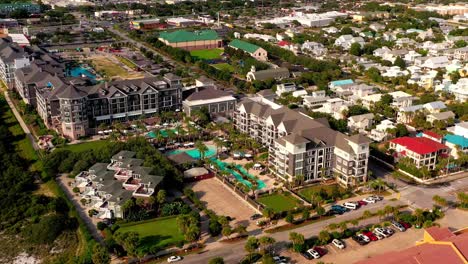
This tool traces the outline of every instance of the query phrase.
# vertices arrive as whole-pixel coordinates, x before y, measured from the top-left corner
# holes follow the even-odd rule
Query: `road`
[[[368,210],[374,212],[387,205],[397,206],[402,204],[401,202],[397,201],[384,200],[375,204],[370,204],[358,210],[352,211],[340,216],[305,226],[297,228],[293,230],[289,230],[272,234],[262,234],[264,235],[273,237],[277,242],[277,252],[284,248],[285,242],[289,242],[289,232],[296,232],[304,235],[305,238],[317,235],[321,231],[325,229],[330,223],[338,223],[347,220],[355,219],[361,216],[364,210]],[[207,249],[203,253],[186,256],[182,263],[207,263],[211,258],[219,256],[223,257],[226,263],[238,263],[246,254],[245,249],[244,251],[245,240],[243,240],[235,243],[225,244],[217,242],[207,245]],[[370,224],[377,223],[378,221],[377,217],[362,220],[358,226],[364,226]],[[258,229],[251,232],[250,235],[261,236],[261,231]]]

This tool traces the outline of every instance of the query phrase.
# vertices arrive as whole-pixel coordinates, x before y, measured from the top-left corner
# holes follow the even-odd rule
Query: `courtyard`
[[[110,54],[106,56],[98,55],[89,57],[88,59],[91,63],[94,69],[99,73],[108,78],[113,79],[136,79],[144,77],[144,73],[135,71],[127,66],[118,59],[115,55]]]
[[[226,187],[216,178],[208,179],[191,183],[188,187],[192,189],[200,200],[204,203],[208,209],[212,210],[219,215],[229,216],[234,219],[233,222],[234,225],[240,224],[247,225],[249,231],[256,227],[254,223],[249,220],[251,216],[257,212],[243,200]]]

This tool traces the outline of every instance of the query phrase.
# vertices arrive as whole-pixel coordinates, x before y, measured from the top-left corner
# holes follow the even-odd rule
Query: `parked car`
[[[336,247],[340,249],[344,249],[345,247],[345,245],[341,240],[337,239],[333,239],[332,242],[332,244]]]
[[[314,259],[313,258],[313,257],[310,253],[306,252],[300,254],[302,255],[302,256],[308,260]]]
[[[363,240],[368,243],[369,242],[371,241],[369,237],[368,237],[363,234],[358,234],[357,236],[361,238]]]
[[[388,233],[388,231],[383,228],[375,228],[374,231],[375,232],[385,237],[386,238],[392,235]]]
[[[352,237],[352,239],[361,245],[367,245],[365,244],[369,243],[364,240],[359,236],[356,235]]]
[[[401,221],[399,223],[407,229],[411,228],[411,224]]]
[[[369,204],[365,201],[361,200],[356,202],[361,206],[363,206]]]
[[[363,236],[364,235],[370,239],[371,241],[375,241],[380,240],[370,231],[366,231],[368,232],[363,232]]]
[[[376,199],[375,201],[374,199],[370,197],[367,197],[362,200],[368,203],[376,203]]]
[[[324,256],[326,254],[326,250],[320,247],[313,247],[313,251],[314,250],[319,253],[320,256]]]
[[[251,216],[250,219],[251,220],[256,220],[262,217],[263,216],[259,214],[255,214]]]
[[[287,262],[288,260],[286,257],[282,256],[275,256],[274,255],[273,260],[278,263],[279,262]]]
[[[406,231],[406,228],[398,222],[394,221],[392,221],[392,226],[396,228],[398,230],[402,232]]]
[[[354,203],[348,202],[344,202],[342,206],[349,209],[354,210],[358,209],[358,206]]]
[[[382,201],[384,198],[382,196],[372,195],[370,197],[375,200],[378,201]]]
[[[390,228],[386,227],[385,229],[384,227],[385,232],[388,232],[386,233],[390,235],[390,236],[394,234],[394,230]]]
[[[317,259],[321,257],[319,253],[315,250],[314,249],[310,249],[306,251],[308,252],[306,253],[309,253],[312,257],[313,259]]]
[[[377,240],[381,240],[385,238],[384,236],[374,231],[373,234],[379,239]]]
[[[349,209],[346,208],[340,205],[332,205],[331,209],[330,211],[334,212],[336,214],[340,214],[340,215],[348,211]]]
[[[182,257],[180,256],[170,256],[167,260],[168,263],[177,262],[182,260]]]

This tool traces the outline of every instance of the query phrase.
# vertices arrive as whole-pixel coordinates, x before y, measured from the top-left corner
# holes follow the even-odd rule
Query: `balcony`
[[[143,184],[142,184],[133,192],[133,196],[138,197],[142,197],[147,198],[154,194],[154,188],[149,188]]]

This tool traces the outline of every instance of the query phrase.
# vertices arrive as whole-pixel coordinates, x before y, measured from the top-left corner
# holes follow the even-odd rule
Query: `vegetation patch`
[[[102,148],[107,146],[107,145],[111,144],[110,141],[106,140],[101,140],[97,141],[92,141],[83,143],[66,145],[63,149],[69,150],[73,152],[81,152],[91,150],[98,150]]]
[[[299,206],[298,200],[289,194],[289,195],[284,194],[280,193],[274,193],[276,194],[266,195],[261,197],[256,200],[261,203],[266,206],[264,207],[272,208],[276,213],[292,210]]]
[[[227,63],[221,63],[217,64],[211,65],[215,68],[222,71],[223,70],[231,72],[234,72],[235,71],[235,67]]]
[[[223,49],[219,49],[217,48],[215,49],[208,49],[198,50],[194,50],[190,52],[191,56],[197,59],[204,60],[210,60],[217,59],[221,58],[221,54],[223,53]]]
[[[181,232],[177,224],[176,217],[165,217],[163,218],[158,218],[144,221],[125,224],[120,225],[120,228],[116,232],[120,233],[133,232],[138,233],[140,237],[140,241],[138,251],[145,252],[156,252],[160,249],[171,245],[175,245],[184,241],[184,236]]]
[[[312,201],[318,198],[319,196],[322,201],[320,202],[325,202],[350,198],[353,196],[352,193],[344,189],[337,184],[333,184],[331,185],[316,185],[304,188],[299,190],[298,193],[302,198],[311,203],[318,202],[316,201]]]

